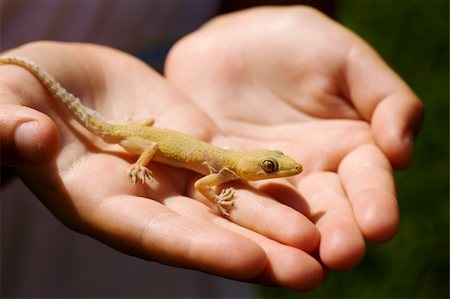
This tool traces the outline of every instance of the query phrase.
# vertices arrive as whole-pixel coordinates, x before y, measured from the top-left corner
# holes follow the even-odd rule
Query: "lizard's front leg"
[[[231,188],[224,189],[218,196],[213,187],[214,186],[230,181],[238,179],[237,175],[227,168],[223,168],[220,172],[210,174],[196,181],[194,185],[196,189],[205,197],[216,205],[220,212],[225,215],[229,215],[229,213],[225,207],[234,205],[234,198],[235,190]]]
[[[139,179],[143,184],[147,180],[152,181],[152,173],[146,166],[152,159],[156,152],[158,148],[157,143],[150,141],[140,137],[131,137],[125,139],[120,142],[120,144],[123,148],[132,153],[140,155],[137,161],[133,164],[130,167],[128,174],[130,177],[133,184]]]

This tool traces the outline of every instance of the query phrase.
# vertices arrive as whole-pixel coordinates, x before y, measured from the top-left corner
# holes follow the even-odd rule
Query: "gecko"
[[[105,142],[119,145],[131,154],[138,156],[137,160],[129,168],[128,175],[134,185],[138,180],[143,183],[152,181],[154,173],[146,166],[150,161],[154,161],[181,168],[185,168],[204,175],[194,183],[195,189],[213,204],[222,215],[228,216],[230,208],[235,204],[235,189],[231,187],[224,189],[217,195],[216,186],[228,182],[236,180],[253,181],[272,178],[286,177],[296,175],[302,172],[302,165],[279,150],[266,150],[258,149],[247,151],[236,151],[228,149],[224,149],[177,131],[153,126],[155,120],[136,121],[120,124],[105,120],[98,112],[82,104],[80,99],[68,91],[52,76],[34,63],[22,57],[10,56],[0,57],[0,65],[11,64],[24,68],[40,81],[51,95],[71,111],[72,117],[85,128],[92,133],[102,138]]]

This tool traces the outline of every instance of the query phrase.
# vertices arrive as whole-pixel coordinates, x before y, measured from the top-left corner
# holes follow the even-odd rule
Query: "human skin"
[[[382,243],[397,232],[399,218],[391,165],[407,167],[412,151],[412,137],[421,114],[420,102],[403,82],[359,39],[317,12],[301,8],[251,10],[219,18],[180,42],[169,55],[165,79],[141,62],[124,53],[95,45],[40,42],[12,50],[9,54],[28,58],[56,77],[62,85],[108,119],[116,120],[156,118],[156,126],[178,130],[220,146],[239,149],[268,148],[281,149],[304,164],[305,173],[291,179],[279,179],[253,184],[231,183],[237,189],[235,206],[227,220],[211,212],[192,185],[199,176],[194,172],[150,162],[156,180],[151,185],[132,185],[125,173],[134,159],[116,147],[108,145],[75,124],[68,113],[54,101],[39,82],[26,71],[15,66],[0,66],[0,137],[2,141],[2,163],[14,166],[20,177],[56,217],[69,226],[128,254],[172,265],[196,269],[234,279],[279,285],[301,292],[316,287],[324,279],[324,268],[346,269],[358,263],[365,253],[364,239]],[[311,35],[307,46],[293,42],[292,34],[299,35],[301,30],[323,33]],[[333,37],[333,48],[322,47]],[[272,41],[277,51],[263,44]]]
[[[392,238],[398,230],[399,216],[392,166],[404,170],[411,161],[414,138],[422,120],[422,105],[414,93],[382,60],[375,51],[360,38],[345,28],[314,9],[300,6],[284,8],[267,7],[248,10],[217,18],[179,42],[173,47],[166,64],[166,76],[169,81],[209,114],[221,130],[237,145],[269,140],[303,163],[304,173],[290,181],[311,211],[309,216],[319,230],[321,237],[319,252],[321,261],[330,269],[347,269],[357,264],[365,254],[365,241],[384,242]],[[246,206],[261,212],[261,201],[245,201]],[[257,218],[242,214],[241,223],[255,222]],[[299,202],[287,203],[295,209]]]

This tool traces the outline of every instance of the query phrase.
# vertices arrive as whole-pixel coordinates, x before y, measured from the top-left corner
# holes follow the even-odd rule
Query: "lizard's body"
[[[50,75],[31,62],[17,57],[0,57],[0,64],[12,64],[20,66],[31,72],[49,91],[54,97],[68,107],[77,121],[94,134],[103,138],[106,142],[119,144],[128,152],[139,155],[139,159],[130,167],[129,174],[133,183],[138,179],[143,182],[147,179],[151,180],[152,174],[146,166],[151,160],[177,167],[187,168],[205,175],[195,183],[195,188],[204,196],[215,204],[223,214],[228,214],[225,207],[234,204],[234,189],[230,188],[223,190],[218,196],[212,187],[233,180],[242,179],[248,181],[295,175],[302,171],[302,166],[294,160],[286,156],[281,151],[256,150],[245,152],[240,152],[223,149],[173,130],[153,127],[153,120],[123,124],[114,124],[105,120],[95,111],[81,104],[79,99],[67,91]]]

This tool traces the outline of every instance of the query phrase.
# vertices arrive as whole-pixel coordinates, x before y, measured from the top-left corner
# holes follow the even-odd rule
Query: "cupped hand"
[[[286,286],[296,290],[306,290],[317,286],[323,279],[323,269],[319,262],[309,254],[318,247],[319,234],[315,226],[304,214],[308,214],[306,206],[302,209],[296,202],[293,207],[279,203],[274,188],[280,192],[298,197],[296,181],[278,180],[279,184],[260,188],[242,183],[236,184],[238,201],[228,220],[215,214],[201,201],[192,184],[200,176],[190,171],[150,162],[155,179],[150,185],[132,184],[127,175],[128,168],[136,159],[116,145],[107,144],[76,123],[68,111],[49,94],[40,82],[27,71],[15,65],[1,65],[0,70],[0,135],[2,143],[2,163],[14,166],[22,179],[46,206],[65,224],[80,232],[91,236],[119,250],[143,258],[173,265],[196,269],[235,279]],[[203,112],[204,105],[198,106],[169,85],[165,79],[135,58],[108,48],[84,44],[67,44],[39,41],[2,54],[20,56],[32,61],[52,75],[70,92],[79,97],[86,106],[96,110],[106,119],[120,122],[156,118],[155,126],[174,129],[217,144],[230,147],[243,136],[239,130],[234,133],[227,129],[225,135],[215,123],[215,116]],[[275,131],[284,134],[291,131],[274,125],[263,139],[250,140],[240,148],[279,147],[297,155],[297,151],[290,148],[296,144],[290,137],[281,142]],[[246,128],[252,123],[244,122],[241,130],[245,132],[260,132]],[[268,107],[256,113],[269,113],[273,108]],[[249,107],[242,101],[242,107]]]
[[[346,269],[358,263],[365,254],[365,240],[377,242],[387,241],[395,235],[400,222],[392,166],[405,169],[411,160],[413,140],[421,121],[422,109],[420,102],[408,87],[365,42],[343,27],[313,9],[299,6],[284,8],[258,8],[219,17],[183,39],[173,47],[166,63],[166,76],[171,83],[197,103],[215,122],[235,148],[268,147],[282,150],[303,163],[304,173],[289,180],[290,192],[284,191],[270,183],[260,182],[256,187],[282,203],[308,216],[320,231],[321,239],[319,251],[320,259],[327,267],[334,269]],[[237,206],[246,208],[235,212],[239,222],[285,223],[276,229],[294,231],[303,229],[286,221],[285,216],[271,199],[241,196],[237,200]]]

